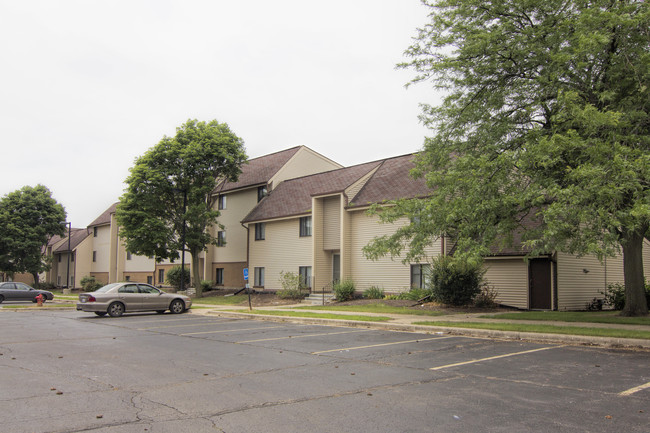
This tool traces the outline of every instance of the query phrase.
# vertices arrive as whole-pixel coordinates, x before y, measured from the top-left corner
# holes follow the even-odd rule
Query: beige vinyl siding
[[[486,259],[485,264],[486,273],[485,278],[486,282],[496,290],[498,294],[496,301],[500,304],[512,307],[524,309],[528,309],[528,266],[523,258],[501,259],[496,258],[492,259]]]
[[[281,182],[285,180],[342,168],[342,166],[320,155],[305,147],[301,147],[287,163],[271,178],[269,182],[274,189]]]
[[[92,263],[92,272],[105,273],[109,273],[110,259],[110,246],[111,248],[110,236],[111,230],[109,225],[97,226],[97,237],[93,237],[93,231],[92,227],[90,236],[92,239],[92,244],[93,251],[96,251],[96,261]],[[92,260],[92,251],[91,253],[91,262]]]
[[[617,283],[624,284],[624,278],[623,257],[620,253],[617,257],[609,257],[604,259],[605,270],[606,272],[605,279],[606,285]]]
[[[255,241],[251,235],[250,246],[249,281],[253,285],[253,271],[255,267],[265,267],[265,289],[276,290],[282,289],[279,280],[281,271],[298,273],[299,266],[312,266],[312,237],[299,237],[299,218],[267,222],[265,230],[265,240]]]
[[[323,230],[323,248],[326,250],[340,250],[341,218],[341,196],[337,196],[335,197],[327,197],[323,199],[323,220],[322,224]]]
[[[228,262],[246,262],[246,253],[247,231],[240,223],[244,218],[253,208],[257,203],[257,188],[246,189],[226,194],[227,200],[226,209],[222,210],[218,222],[224,226],[224,229],[219,228],[215,228],[214,235],[220,230],[225,230],[226,234],[226,245],[223,247],[210,246],[211,250],[211,258],[213,263]]]
[[[347,189],[345,193],[352,204],[354,202],[354,198],[359,192],[376,171],[378,170],[379,166],[378,166],[360,179]]]
[[[133,273],[142,272],[152,274],[155,268],[155,259],[137,255],[133,254],[132,253],[131,260],[126,260],[126,254],[125,256],[125,260],[124,273]],[[190,256],[186,253],[186,261],[187,263]]]
[[[595,298],[602,298],[603,296],[600,292],[604,291],[606,287],[605,273],[605,266],[594,256],[590,256],[578,257],[563,253],[557,253],[557,260],[558,305],[558,310],[584,310],[588,302]],[[609,272],[616,272],[614,266],[610,266]]]
[[[93,247],[92,238],[93,240],[92,234],[85,238],[75,249],[76,253],[74,267],[75,268],[74,275],[75,278],[74,283],[74,287],[81,287],[80,281],[83,278],[91,275],[92,255]]]
[[[403,264],[400,258],[392,259],[388,256],[375,261],[366,260],[361,249],[377,236],[393,234],[399,225],[408,223],[405,219],[395,224],[380,224],[377,216],[369,216],[363,211],[350,212],[351,264],[352,279],[355,283],[357,291],[362,291],[372,286],[379,287],[390,293],[410,290],[410,264]],[[438,239],[432,247],[427,248],[427,254],[430,259],[439,255],[440,249],[440,243]]]

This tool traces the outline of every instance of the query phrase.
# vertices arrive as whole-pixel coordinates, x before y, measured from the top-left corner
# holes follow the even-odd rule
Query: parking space
[[[0,365],[5,369],[8,387],[20,386],[21,392],[0,392],[0,400],[21,415],[7,425],[10,431],[120,431],[163,430],[173,423],[183,421],[183,431],[389,431],[613,431],[648,432],[650,408],[650,359],[649,352],[494,340],[432,333],[426,334],[270,321],[248,320],[197,314],[136,314],[115,318],[101,318],[69,312],[0,314],[0,325],[7,331],[0,339]],[[48,409],[47,419],[25,408],[55,404],[59,412]],[[103,406],[89,405],[89,395],[98,395]],[[63,390],[63,398],[52,399],[52,389]]]

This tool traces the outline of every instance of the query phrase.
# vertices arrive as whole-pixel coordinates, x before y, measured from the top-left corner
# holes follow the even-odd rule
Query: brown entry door
[[[550,310],[552,307],[551,263],[549,259],[532,259],[529,264],[529,294],[530,296],[529,309],[541,309]]]

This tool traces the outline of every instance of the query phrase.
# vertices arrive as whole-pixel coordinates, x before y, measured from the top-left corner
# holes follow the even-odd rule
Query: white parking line
[[[565,347],[562,345],[558,346],[547,347],[541,348],[518,352],[500,355],[467,361],[451,364],[430,368],[430,370],[440,370],[457,366],[466,365],[486,361],[503,358],[520,355],[542,351],[563,347]]]
[[[423,339],[411,340],[388,343],[385,343],[372,345],[351,347],[345,348],[341,348],[322,351],[314,352],[310,354],[320,354],[325,353],[345,351],[362,349],[369,348],[385,346],[418,342],[434,340],[440,340],[450,338],[458,338],[455,336],[449,336],[445,337],[438,337]]]
[[[261,339],[241,341],[236,342],[236,344],[240,344],[256,342],[268,341],[288,339],[292,339],[309,337],[313,337],[331,335],[346,334],[351,333],[368,332],[371,330],[357,330],[353,331],[342,331],[329,333],[325,333],[302,335],[295,335],[283,337],[278,337]]]
[[[171,328],[180,327],[199,326],[216,323],[219,323],[230,322],[230,320],[216,320],[214,321],[205,321],[197,323],[187,324],[172,325],[166,326],[158,326],[143,328],[139,328],[136,330],[150,330],[154,329]]]
[[[236,329],[220,330],[189,333],[178,334],[181,336],[197,335],[204,334],[220,333],[233,332],[247,331],[252,330],[263,330],[268,329],[283,328],[287,326],[267,326],[265,327],[246,328]]]
[[[634,387],[629,389],[618,394],[620,396],[628,396],[640,391],[650,388],[650,382],[647,383],[636,387]]]

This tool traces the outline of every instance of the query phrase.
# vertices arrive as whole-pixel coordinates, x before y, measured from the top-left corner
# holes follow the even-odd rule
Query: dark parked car
[[[120,317],[124,312],[147,311],[155,311],[162,314],[167,310],[174,314],[182,313],[191,307],[192,301],[188,296],[164,292],[148,284],[128,282],[108,284],[93,292],[79,294],[79,302],[77,306],[77,310],[94,313],[99,316],[103,316],[108,313],[111,317]]]
[[[48,300],[52,300],[54,296],[51,292],[48,291],[35,289],[26,284],[18,282],[2,282],[0,285],[0,303],[4,301],[28,301],[37,302],[36,298],[39,294],[43,294],[43,301]]]

